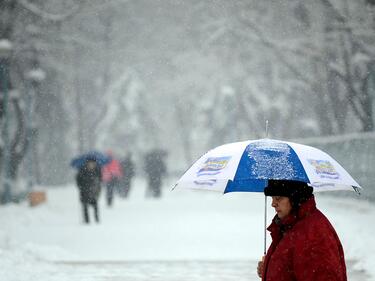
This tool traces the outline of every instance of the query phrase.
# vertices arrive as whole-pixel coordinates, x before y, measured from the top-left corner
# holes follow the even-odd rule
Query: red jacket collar
[[[274,218],[273,219],[271,225],[266,229],[271,232],[271,235],[273,240],[277,239],[281,239],[282,234],[289,230],[290,229],[300,220],[307,216],[316,209],[316,204],[315,200],[314,195],[305,202],[301,204],[297,212],[298,213],[293,212],[283,219],[281,221],[276,214]]]

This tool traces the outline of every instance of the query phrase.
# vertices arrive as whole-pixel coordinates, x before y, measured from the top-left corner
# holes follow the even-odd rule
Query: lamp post
[[[375,61],[373,61],[369,63],[368,68],[368,74],[366,80],[366,90],[369,97],[370,105],[369,103],[370,110],[369,110],[372,119],[371,122],[373,126],[372,130],[375,130],[374,126],[375,120]]]
[[[1,91],[3,94],[3,112],[2,112],[4,120],[3,134],[3,157],[2,161],[3,180],[4,191],[2,201],[4,203],[9,203],[11,200],[10,171],[9,169],[10,155],[9,125],[9,77],[10,79],[9,71],[10,57],[12,50],[12,46],[11,42],[7,39],[0,39],[0,73]]]
[[[39,67],[35,66],[34,68],[29,71],[26,75],[26,77],[30,83],[30,88],[29,86],[30,91],[28,91],[27,96],[27,119],[26,136],[27,142],[29,146],[28,153],[27,162],[28,184],[27,182],[28,192],[32,191],[33,185],[33,177],[32,172],[33,162],[32,158],[34,157],[32,152],[33,146],[32,146],[34,130],[33,126],[34,124],[33,120],[34,102],[35,95],[40,84],[45,78],[45,72]]]

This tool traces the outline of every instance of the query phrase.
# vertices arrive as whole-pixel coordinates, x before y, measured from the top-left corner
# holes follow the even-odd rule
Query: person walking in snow
[[[113,204],[114,193],[116,189],[118,189],[119,184],[122,177],[123,176],[121,167],[119,161],[112,156],[114,155],[110,152],[108,152],[108,155],[110,155],[112,159],[110,162],[102,167],[102,177],[106,187],[106,196],[107,206],[112,206]]]
[[[158,149],[154,149],[145,155],[144,165],[144,169],[147,176],[148,185],[145,196],[148,197],[154,197],[156,198],[161,197],[161,193],[162,179],[165,174],[166,176],[167,168],[165,163],[166,151]]]
[[[94,211],[94,215],[96,222],[99,222],[98,200],[101,188],[101,170],[97,162],[93,159],[87,159],[85,163],[79,170],[76,176],[76,181],[79,191],[80,201],[82,205],[84,223],[90,223],[89,212],[89,206],[92,206]]]
[[[266,229],[271,232],[272,242],[266,255],[258,264],[257,272],[259,277],[266,281],[309,281],[316,280],[323,281],[327,280],[343,281],[347,281],[346,268],[343,249],[340,241],[333,227],[326,217],[317,209],[313,193],[313,188],[305,183],[294,181],[278,180],[280,181],[269,181],[268,186],[264,189],[264,195],[272,197],[272,206],[277,213],[273,219],[271,225]]]
[[[121,197],[122,197],[126,198],[128,195],[131,188],[131,183],[133,178],[135,174],[135,166],[131,156],[131,154],[128,154],[120,163],[122,170],[123,175],[121,179],[121,186],[119,192]]]

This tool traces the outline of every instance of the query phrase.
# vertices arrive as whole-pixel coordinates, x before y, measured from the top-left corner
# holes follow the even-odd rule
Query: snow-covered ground
[[[262,194],[252,193],[232,193],[224,195],[215,193],[184,190],[169,191],[175,180],[170,180],[166,183],[162,198],[158,200],[144,197],[146,184],[138,178],[128,199],[115,198],[114,206],[108,208],[105,204],[103,195],[100,202],[101,222],[84,225],[81,219],[81,211],[75,185],[47,189],[47,203],[33,208],[28,206],[27,202],[0,207],[0,280],[15,281],[36,280],[40,281],[67,280],[176,280],[260,280],[256,277],[255,268],[256,262],[263,254],[263,224],[264,198]],[[374,204],[349,198],[317,195],[317,206],[325,213],[337,230],[343,244],[348,265],[349,280],[375,280],[375,242],[373,238],[375,210]],[[269,221],[274,214],[269,206]]]

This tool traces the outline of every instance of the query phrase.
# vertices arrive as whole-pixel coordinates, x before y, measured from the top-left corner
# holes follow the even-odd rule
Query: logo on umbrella
[[[225,156],[223,157],[211,157],[207,159],[197,173],[197,176],[210,175],[215,175],[220,173],[222,169],[226,167],[228,163],[231,158],[231,156]]]
[[[339,173],[335,170],[334,166],[327,160],[323,160],[307,159],[308,162],[315,168],[315,172],[322,178],[333,179],[339,179],[340,177]]]
[[[194,180],[194,184],[199,185],[207,185],[211,186],[215,184],[216,184],[217,180],[215,179],[207,179],[209,180],[195,181]]]

